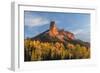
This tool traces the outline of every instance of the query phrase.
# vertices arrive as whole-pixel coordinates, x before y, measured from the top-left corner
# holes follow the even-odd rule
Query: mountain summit
[[[55,23],[55,21],[51,21],[49,31],[49,35],[53,37],[57,36],[59,39],[64,39],[64,37],[69,38],[67,39],[71,40],[75,39],[74,34],[68,31],[64,31],[64,29],[58,29]]]
[[[36,36],[31,38],[31,40],[38,40],[42,42],[51,42],[55,43],[56,42],[60,42],[65,44],[70,43],[74,44],[78,44],[88,47],[90,47],[90,44],[87,42],[81,41],[83,40],[75,39],[75,36],[72,32],[66,31],[63,29],[59,29],[56,25],[55,21],[51,21],[50,24],[50,25],[49,29],[41,33]]]
[[[53,20],[50,24],[49,33],[50,36],[54,37],[58,35],[59,34],[58,30],[54,21]]]
[[[63,29],[58,29],[56,25],[55,21],[51,21],[50,24],[50,25],[49,29],[41,33],[35,37],[31,38],[34,40],[47,41],[48,41],[52,40],[49,38],[54,38],[59,40],[60,41],[65,42],[65,40],[74,40],[75,38],[74,34],[68,31],[66,31]],[[41,37],[42,37],[42,38],[41,39]],[[45,39],[46,40],[44,40],[44,39]]]

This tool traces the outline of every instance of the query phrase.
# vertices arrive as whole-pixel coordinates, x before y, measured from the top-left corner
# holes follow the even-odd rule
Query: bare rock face
[[[73,33],[66,31],[65,30],[66,35],[70,40],[74,40],[75,38]]]
[[[63,38],[65,35],[67,39],[68,38],[70,40],[71,40],[75,39],[74,34],[68,31],[64,31],[64,29],[61,30],[57,29],[55,22],[56,21],[51,21],[49,31],[49,35],[53,37],[58,37],[59,39],[63,39]]]
[[[49,31],[49,35],[53,37],[57,36],[59,34],[58,30],[54,21],[51,21]]]

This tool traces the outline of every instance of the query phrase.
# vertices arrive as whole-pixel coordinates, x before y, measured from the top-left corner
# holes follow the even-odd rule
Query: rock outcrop
[[[58,30],[54,21],[51,21],[49,31],[49,35],[53,37],[57,36],[59,34]]]
[[[58,29],[54,21],[51,21],[49,31],[49,35],[53,37],[59,37],[57,38],[61,39],[65,37],[70,40],[74,40],[75,39],[74,34],[68,31],[64,31],[64,29]]]

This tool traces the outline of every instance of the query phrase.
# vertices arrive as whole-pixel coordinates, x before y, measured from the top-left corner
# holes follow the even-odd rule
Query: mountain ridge
[[[55,43],[56,42],[60,42],[64,44],[70,43],[75,44],[79,44],[88,48],[89,46],[90,48],[90,43],[89,42],[85,42],[79,39],[76,39],[74,34],[72,32],[66,31],[63,29],[58,29],[56,25],[55,21],[52,21],[51,20],[50,25],[49,29],[39,34],[34,37],[30,38],[32,40],[38,40],[42,42],[51,42]]]

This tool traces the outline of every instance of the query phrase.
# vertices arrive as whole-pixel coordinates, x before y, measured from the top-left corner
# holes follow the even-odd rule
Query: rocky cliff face
[[[49,31],[49,35],[53,37],[57,36],[59,34],[58,30],[54,21],[51,21]]]
[[[61,30],[57,28],[57,27],[54,21],[51,21],[49,31],[49,35],[53,37],[58,37],[59,39],[63,39],[61,38],[65,37],[70,40],[74,40],[75,39],[74,34],[68,31],[64,31],[64,29]]]

